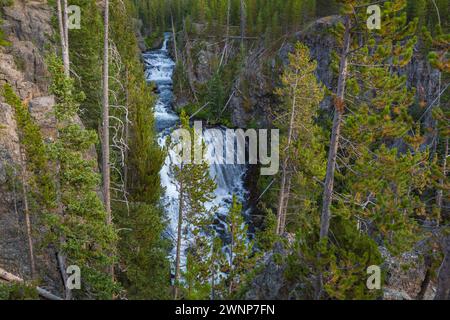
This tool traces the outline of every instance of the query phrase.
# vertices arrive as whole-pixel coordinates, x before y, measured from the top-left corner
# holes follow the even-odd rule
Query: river
[[[150,51],[143,54],[146,70],[146,78],[148,82],[155,83],[158,95],[158,99],[155,108],[155,118],[159,144],[163,148],[166,138],[179,123],[179,118],[173,109],[173,103],[174,99],[173,90],[173,75],[175,67],[175,63],[171,57],[168,50],[168,44],[171,35],[167,32],[161,49]],[[222,238],[226,239],[225,226],[227,213],[231,205],[233,193],[237,196],[240,201],[245,203],[248,193],[244,185],[244,177],[247,169],[246,165],[211,164],[210,169],[210,176],[216,180],[217,188],[215,192],[216,198],[210,205],[219,207],[215,218],[214,227],[218,233]],[[173,239],[176,239],[176,235],[178,219],[178,192],[169,175],[170,169],[170,159],[168,156],[160,173],[162,186],[164,187],[164,193],[163,202],[170,222],[168,231]],[[216,127],[204,129],[203,134],[203,138],[207,146],[212,146],[219,132],[227,129],[223,127]],[[214,163],[213,158],[215,154],[208,154],[210,163]]]

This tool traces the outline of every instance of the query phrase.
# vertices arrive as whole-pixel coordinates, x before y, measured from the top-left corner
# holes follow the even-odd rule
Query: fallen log
[[[2,279],[8,282],[13,282],[24,283],[25,281],[21,278],[4,270],[4,269],[0,268],[0,279]],[[63,300],[63,299],[57,296],[42,288],[38,287],[36,287],[36,289],[39,295],[40,296],[45,299],[50,300]]]

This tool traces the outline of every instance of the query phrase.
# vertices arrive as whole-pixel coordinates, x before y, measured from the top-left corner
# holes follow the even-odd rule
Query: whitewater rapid
[[[171,35],[167,32],[163,45],[161,49],[151,51],[143,54],[146,70],[146,77],[147,81],[155,84],[158,95],[158,99],[155,108],[155,118],[159,144],[163,147],[167,137],[179,123],[179,118],[173,109],[173,75],[175,67],[175,63],[170,56],[167,47]],[[210,169],[210,174],[217,184],[217,188],[215,192],[216,198],[209,206],[216,206],[220,209],[216,211],[214,226],[218,234],[226,238],[224,231],[225,229],[227,213],[231,205],[233,193],[235,194],[241,202],[245,202],[248,193],[244,185],[244,178],[247,168],[245,165],[211,164]],[[170,159],[168,156],[160,173],[162,186],[165,188],[163,202],[170,222],[168,231],[173,239],[176,239],[176,235],[178,220],[178,192],[170,177]],[[212,146],[215,140],[221,131],[224,132],[227,128],[221,127],[203,129],[203,136],[206,146]],[[209,162],[214,163],[214,157],[219,155],[209,153]]]

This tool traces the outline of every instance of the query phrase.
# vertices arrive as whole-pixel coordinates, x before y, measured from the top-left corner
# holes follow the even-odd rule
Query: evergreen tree
[[[238,290],[240,285],[245,281],[247,272],[255,265],[253,250],[254,242],[248,238],[248,227],[242,215],[242,204],[238,203],[236,196],[234,194],[232,205],[227,216],[227,229],[230,239],[228,257],[228,275],[226,280],[228,292],[228,297],[232,297]]]
[[[315,75],[317,63],[310,60],[309,50],[305,45],[297,43],[294,53],[289,54],[289,64],[281,77],[282,85],[276,92],[283,102],[281,109],[278,113],[278,123],[285,133],[280,147],[282,160],[280,193],[278,200],[278,226],[277,231],[279,235],[283,234],[286,226],[288,209],[291,193],[294,189],[297,195],[293,198],[305,198],[302,195],[312,190],[312,186],[318,186],[314,178],[319,179],[323,178],[324,172],[324,152],[321,139],[321,129],[314,123],[320,103],[324,96],[323,89],[317,82]],[[297,183],[296,188],[292,188]]]
[[[210,284],[210,269],[209,260],[211,253],[211,227],[213,215],[216,209],[208,204],[215,198],[214,192],[216,185],[209,172],[209,164],[204,158],[206,147],[202,139],[189,125],[189,119],[183,111],[181,117],[181,127],[188,136],[182,139],[190,138],[189,141],[168,141],[170,148],[178,147],[183,143],[185,147],[177,156],[182,157],[181,163],[174,162],[171,167],[171,173],[179,194],[178,201],[179,210],[175,270],[174,298],[178,300],[182,281],[181,277],[182,271],[181,266],[182,248],[186,246],[187,256],[187,262],[185,275],[186,283],[186,294],[188,298],[207,298],[211,291]],[[183,234],[189,236],[190,240],[183,247]],[[195,159],[195,151],[200,153],[201,159]],[[186,145],[189,146],[186,151]]]
[[[95,170],[96,164],[86,159],[85,155],[97,141],[97,137],[94,132],[84,129],[75,119],[79,109],[79,101],[84,95],[75,93],[73,80],[65,75],[63,65],[54,55],[48,59],[49,68],[52,78],[51,93],[56,96],[55,116],[57,120],[57,138],[50,146],[52,160],[59,164],[60,170],[56,178],[60,189],[61,195],[55,198],[59,201],[58,206],[63,209],[62,216],[58,212],[48,214],[48,223],[53,229],[51,240],[65,254],[70,265],[77,265],[82,269],[84,289],[80,292],[83,297],[110,299],[117,291],[117,286],[106,272],[106,268],[112,264],[115,258],[115,245],[117,238],[116,230],[110,225],[105,225],[106,214],[101,201],[97,194],[100,181],[98,175]],[[63,243],[58,241],[64,239]]]
[[[80,7],[82,14],[82,25],[80,29],[70,29],[70,46],[71,68],[76,75],[75,85],[77,90],[85,93],[86,97],[80,109],[80,115],[85,125],[92,129],[98,129],[101,117],[101,109],[99,101],[101,100],[102,49],[103,23],[99,9],[95,0],[75,0],[70,2],[71,5],[76,5]]]

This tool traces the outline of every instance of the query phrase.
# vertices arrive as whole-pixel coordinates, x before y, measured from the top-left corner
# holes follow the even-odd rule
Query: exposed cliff
[[[333,91],[337,80],[331,69],[332,50],[336,47],[335,39],[329,31],[339,20],[339,16],[332,16],[319,19],[309,24],[302,30],[288,38],[275,41],[269,46],[262,40],[248,40],[249,52],[244,58],[238,75],[234,78],[231,91],[231,99],[227,108],[231,109],[232,124],[237,127],[259,126],[264,127],[270,125],[272,110],[276,108],[277,100],[273,93],[278,83],[278,79],[284,65],[288,63],[288,53],[292,52],[297,41],[304,43],[310,48],[312,58],[318,62],[317,75],[318,79],[329,89]],[[191,55],[178,53],[183,59],[183,63],[187,68],[186,72],[189,79],[195,87],[200,87],[206,84],[211,78],[216,70],[223,51],[223,41],[219,41],[215,38],[207,39],[199,37],[191,40]],[[419,99],[427,107],[436,97],[439,90],[439,72],[432,68],[425,56],[417,49],[411,61],[401,72],[407,76],[407,83],[410,88],[415,88]],[[235,43],[232,49],[227,50],[230,59],[237,57],[240,53],[239,46]],[[181,107],[187,104],[186,97],[179,95],[176,100],[176,107]],[[331,108],[329,98],[322,103],[322,108]],[[426,123],[430,121],[428,112]]]
[[[53,32],[51,23],[52,12],[46,1],[34,1],[16,0],[13,5],[2,9],[3,23],[3,28],[11,46],[0,48],[0,88],[5,84],[9,84],[28,107],[31,115],[39,126],[45,139],[51,139],[54,135],[55,124],[52,115],[55,99],[48,94],[49,79],[45,62],[46,51],[52,47],[52,40]],[[0,95],[0,267],[15,275],[27,280],[31,279],[31,273],[29,259],[24,212],[24,195],[20,187],[21,171],[26,160],[21,153],[21,148],[14,110],[10,105],[6,104]],[[37,279],[43,287],[59,295],[63,292],[60,275],[57,268],[55,253],[52,248],[39,246],[37,240],[35,244],[37,273]],[[37,216],[32,216],[33,239],[40,239],[40,231]]]

